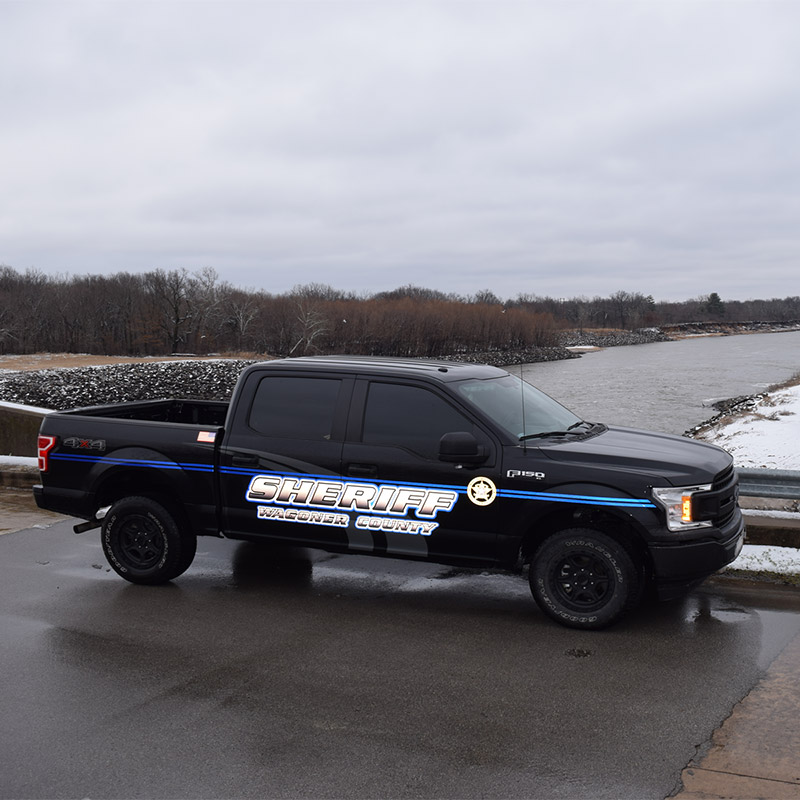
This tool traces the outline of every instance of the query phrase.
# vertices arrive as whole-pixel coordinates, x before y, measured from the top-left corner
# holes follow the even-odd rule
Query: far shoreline
[[[450,360],[475,363],[485,363],[500,367],[579,358],[585,353],[597,352],[606,348],[674,341],[693,338],[792,332],[800,332],[800,321],[793,320],[789,322],[705,322],[683,323],[629,330],[606,328],[565,329],[557,334],[559,342],[553,346],[415,356],[435,360]],[[0,374],[6,373],[75,367],[196,360],[215,360],[224,359],[258,361],[269,360],[282,357],[273,354],[250,352],[233,352],[229,353],[177,353],[162,355],[125,355],[78,353],[62,353],[0,354]],[[304,353],[313,355],[322,353]]]

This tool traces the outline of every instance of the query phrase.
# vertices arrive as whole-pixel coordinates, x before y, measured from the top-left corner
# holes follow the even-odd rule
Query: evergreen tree
[[[709,295],[704,309],[711,315],[720,318],[725,315],[725,305],[717,293],[715,291]]]

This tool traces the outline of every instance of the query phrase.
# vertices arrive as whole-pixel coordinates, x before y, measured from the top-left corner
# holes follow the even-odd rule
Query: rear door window
[[[250,412],[248,423],[253,430],[265,436],[277,438],[308,439],[332,439],[334,420],[341,384],[340,379],[280,376],[262,378],[259,383]]]

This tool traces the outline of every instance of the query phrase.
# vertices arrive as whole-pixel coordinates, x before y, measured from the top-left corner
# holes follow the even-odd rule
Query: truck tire
[[[120,576],[133,583],[142,584],[160,584],[170,581],[186,571],[191,564],[196,551],[196,537],[192,532],[184,530],[169,511],[154,500],[144,497],[129,497],[120,500],[113,505],[104,519],[102,527],[102,546],[109,564]]]
[[[541,610],[559,623],[569,627],[594,630],[604,628],[618,621],[637,604],[641,595],[641,572],[625,547],[608,535],[594,529],[574,528],[560,531],[546,539],[536,553],[529,570],[529,580],[532,593]]]

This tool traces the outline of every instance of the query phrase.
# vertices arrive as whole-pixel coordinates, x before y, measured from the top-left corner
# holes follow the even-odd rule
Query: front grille
[[[738,491],[738,477],[732,465],[716,475],[712,484],[711,492],[695,495],[695,504],[696,518],[700,520],[711,520],[716,527],[723,527],[729,522],[736,512]]]
[[[714,479],[713,484],[714,489],[720,488],[728,484],[733,477],[735,480],[735,471],[732,463],[728,468],[717,474]]]

